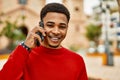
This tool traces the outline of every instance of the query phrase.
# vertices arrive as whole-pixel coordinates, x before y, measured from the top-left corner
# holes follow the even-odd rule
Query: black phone
[[[35,33],[38,34],[43,42],[44,38],[44,37],[41,32],[40,33],[39,31]],[[40,21],[39,24],[40,27],[44,28],[44,24],[43,21]],[[39,46],[40,46],[40,44],[39,40],[36,39],[36,45]]]

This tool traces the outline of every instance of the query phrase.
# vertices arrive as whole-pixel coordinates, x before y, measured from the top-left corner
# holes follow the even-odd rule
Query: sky
[[[97,5],[99,5],[100,1],[101,0],[84,0],[84,10],[86,14],[92,14],[93,12],[92,13],[92,8]]]
[[[91,15],[93,13],[92,10],[93,7],[99,4],[100,0],[83,0],[84,2],[84,12],[89,15]],[[47,3],[54,2],[58,2],[62,3],[62,0],[46,0]]]

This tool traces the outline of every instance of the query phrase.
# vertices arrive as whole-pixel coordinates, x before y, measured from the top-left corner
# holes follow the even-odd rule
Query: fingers
[[[40,44],[42,42],[41,37],[37,34],[35,33],[39,31],[41,33],[42,33],[43,36],[46,36],[45,32],[47,32],[43,29],[45,28],[39,27],[34,27],[28,34],[26,39],[24,43],[28,46],[28,47],[33,48],[38,45],[36,45],[36,40],[38,40]]]
[[[32,36],[34,36],[34,41],[37,39],[41,44],[42,39],[41,38],[38,34],[34,33],[32,33]]]
[[[36,27],[34,28],[33,28],[32,32],[35,33],[39,31],[41,33],[42,33],[43,36],[46,36],[45,32],[46,32],[44,28],[40,27]]]

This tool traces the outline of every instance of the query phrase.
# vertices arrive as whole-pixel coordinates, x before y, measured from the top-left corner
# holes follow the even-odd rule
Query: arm
[[[29,53],[27,50],[20,45],[11,53],[11,54],[8,60],[5,64],[0,72],[0,80],[20,80],[23,74],[23,69],[26,63]]]
[[[88,80],[88,78],[85,65],[83,58],[81,63],[82,63],[81,67],[82,65],[81,73],[80,71],[79,79],[77,80]]]
[[[27,59],[29,55],[29,53],[24,47],[26,46],[23,46],[19,45],[11,54],[8,60],[5,65],[4,65],[2,70],[0,72],[0,80],[20,80],[22,78],[23,74],[23,69],[25,66]],[[37,38],[38,39],[40,43],[41,41],[41,40],[40,36],[36,34],[37,31],[41,32],[45,37],[45,30],[44,29],[39,27],[36,27],[34,28],[29,32],[27,37],[26,38],[25,42],[24,43],[27,47],[31,48],[35,48],[37,46],[35,42]]]

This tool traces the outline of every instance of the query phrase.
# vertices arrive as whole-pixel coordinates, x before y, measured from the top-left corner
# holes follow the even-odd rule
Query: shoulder
[[[76,60],[84,62],[83,61],[83,57],[79,54],[70,50],[66,48],[64,48],[64,50],[65,54],[71,56],[71,57],[76,59]]]
[[[85,67],[85,63],[83,57],[79,54],[68,49],[64,48],[65,53],[63,54],[66,55],[66,59],[72,64],[78,68],[83,69]]]
[[[63,48],[65,53],[66,51],[68,55],[69,54],[80,57],[82,56],[77,53],[73,51],[66,48]]]

